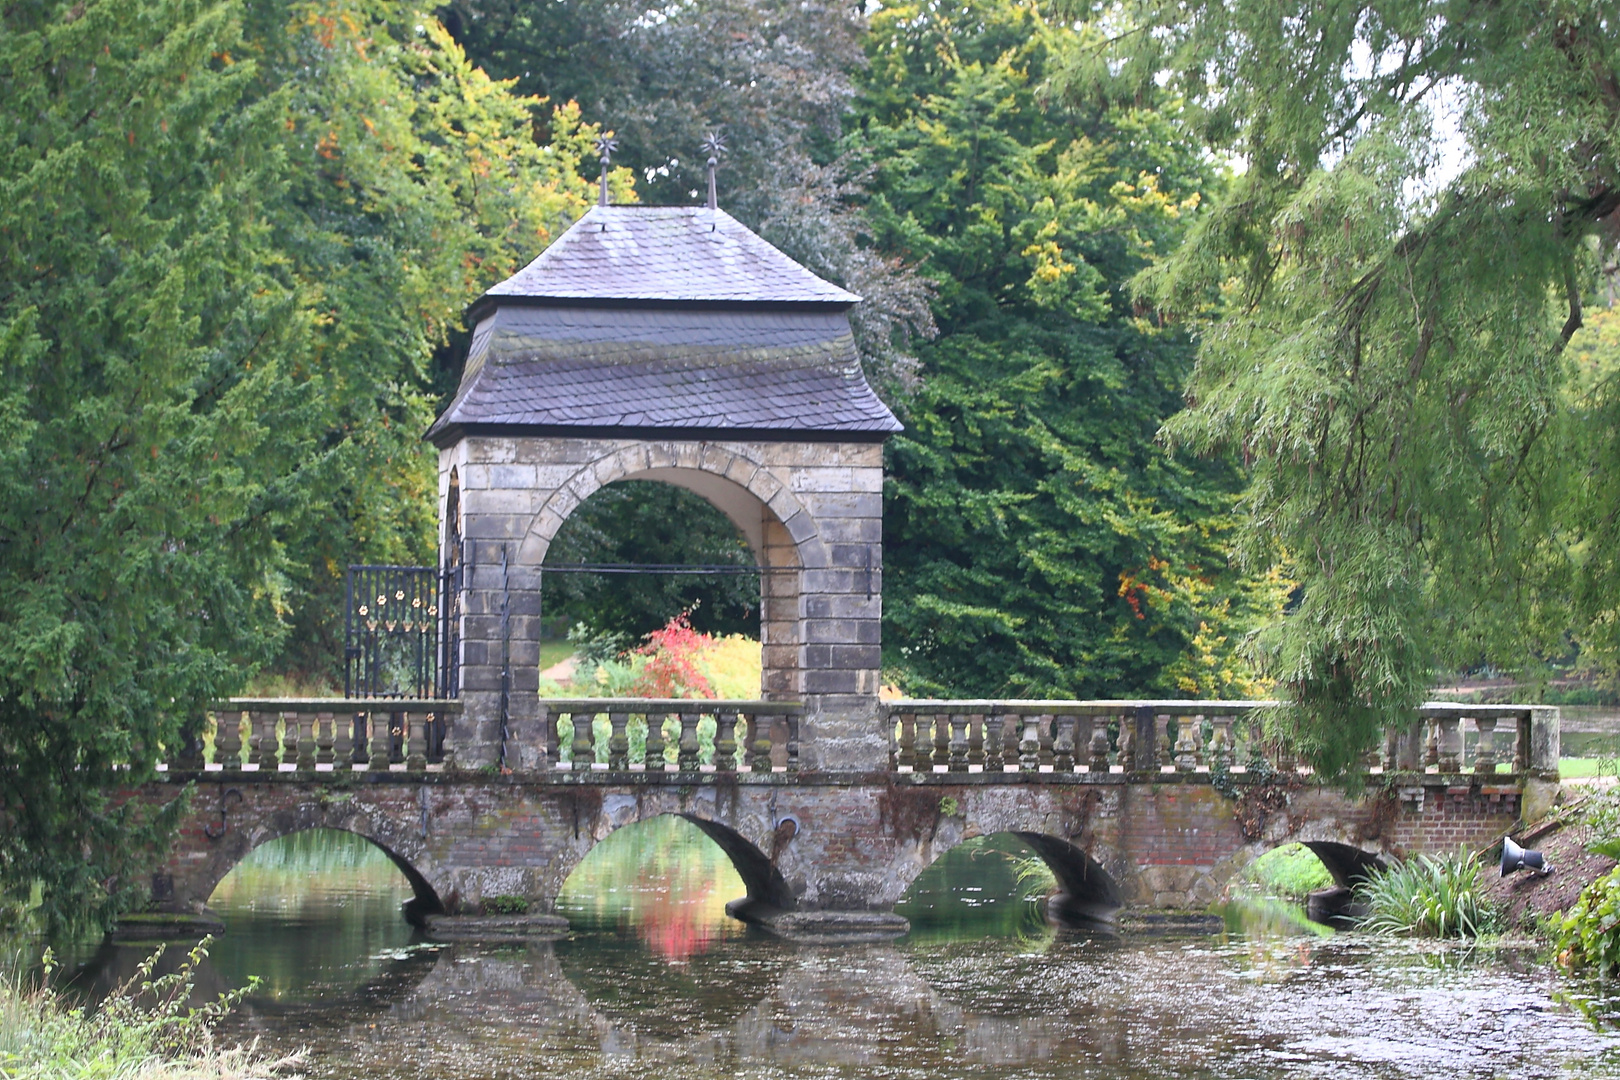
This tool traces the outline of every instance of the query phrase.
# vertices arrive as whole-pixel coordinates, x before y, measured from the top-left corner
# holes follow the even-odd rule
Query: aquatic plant
[[[134,974],[93,1009],[78,1005],[44,983],[30,988],[19,974],[0,980],[0,1077],[72,1080],[113,1077],[148,1080],[264,1080],[281,1075],[298,1062],[298,1056],[275,1059],[259,1054],[254,1046],[221,1049],[213,1043],[214,1027],[256,983],[198,1006],[192,1003],[194,974],[211,940],[204,939],[172,974],[154,975],[162,948],[141,963]],[[47,979],[53,967],[49,951],[45,958]]]
[[[1480,865],[1463,849],[1451,855],[1439,857],[1422,855],[1375,873],[1356,887],[1359,899],[1367,905],[1368,913],[1361,922],[1362,928],[1377,933],[1440,937],[1476,937],[1494,928],[1497,914],[1484,895]]]
[[[1553,919],[1551,929],[1558,963],[1569,969],[1591,969],[1600,976],[1606,976],[1620,970],[1620,866],[1593,881],[1584,888],[1568,913]]]

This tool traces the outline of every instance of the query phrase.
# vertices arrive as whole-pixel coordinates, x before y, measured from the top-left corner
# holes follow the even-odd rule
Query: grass
[[[1267,852],[1244,869],[1243,879],[1257,887],[1259,891],[1274,897],[1303,900],[1313,891],[1333,887],[1334,880],[1319,858],[1301,843],[1290,843]]]
[[[543,671],[572,657],[575,652],[575,647],[572,643],[565,640],[547,640],[540,643],[540,651],[539,668]]]
[[[78,1005],[47,985],[28,987],[18,975],[0,979],[0,1075],[10,1080],[266,1080],[285,1074],[297,1058],[273,1060],[257,1053],[254,1047],[222,1049],[214,1045],[213,1028],[247,991],[243,990],[196,1007],[193,1003],[193,976],[209,942],[205,939],[171,975],[154,975],[162,949],[143,962],[129,981],[118,987],[94,1009]],[[47,976],[52,958],[46,953]]]
[[[1496,914],[1485,897],[1480,864],[1464,850],[1442,857],[1422,855],[1378,872],[1357,887],[1358,896],[1369,908],[1360,926],[1374,933],[1434,937],[1477,937],[1495,928]]]

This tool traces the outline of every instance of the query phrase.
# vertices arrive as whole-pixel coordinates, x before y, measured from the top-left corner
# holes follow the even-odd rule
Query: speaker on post
[[[1500,876],[1504,877],[1522,869],[1527,869],[1541,875],[1546,875],[1552,873],[1553,867],[1547,864],[1541,852],[1522,848],[1509,837],[1504,837],[1503,850],[1500,868]]]

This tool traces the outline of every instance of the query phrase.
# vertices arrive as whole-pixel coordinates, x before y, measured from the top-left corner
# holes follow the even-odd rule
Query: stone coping
[[[162,782],[321,784],[327,788],[369,784],[457,784],[476,783],[517,787],[555,787],[587,785],[649,787],[690,786],[884,786],[890,783],[907,786],[1119,785],[1212,784],[1215,775],[1206,769],[1190,771],[1082,773],[1058,772],[852,772],[812,771],[757,773],[751,772],[659,772],[557,769],[553,771],[501,773],[489,770],[430,767],[427,771],[338,769],[314,771],[226,770],[161,770],[151,779]],[[1557,773],[1534,772],[1493,774],[1396,772],[1364,774],[1365,787],[1479,789],[1485,794],[1517,794],[1527,779],[1558,781]],[[1338,787],[1342,784],[1318,782],[1313,775],[1232,771],[1224,775],[1235,785],[1259,784],[1290,776],[1309,786]]]
[[[1215,716],[1250,712],[1280,706],[1277,700],[1115,699],[894,699],[880,703],[890,714],[923,713],[980,713],[1009,715],[1067,715],[1114,716],[1145,709],[1160,715],[1194,715]],[[1415,710],[1420,717],[1458,716],[1463,718],[1512,716],[1521,718],[1530,716],[1535,709],[1557,707],[1520,704],[1468,704],[1435,701],[1423,703]]]
[[[463,709],[460,699],[372,698],[289,698],[232,698],[210,705],[212,711],[307,712],[329,712],[337,714],[356,712],[415,712],[460,713]]]

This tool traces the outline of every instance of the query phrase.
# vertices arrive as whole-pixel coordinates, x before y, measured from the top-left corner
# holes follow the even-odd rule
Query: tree
[[[856,131],[848,151],[873,164],[869,216],[878,245],[917,261],[935,281],[940,338],[921,348],[923,386],[903,407],[907,431],[890,441],[886,495],[885,636],[887,658],[916,690],[981,696],[1246,695],[1255,688],[1234,653],[1239,641],[1281,598],[1277,581],[1243,579],[1228,566],[1224,547],[1240,475],[1229,459],[1202,463],[1178,459],[1153,444],[1159,424],[1177,408],[1192,352],[1185,335],[1137,316],[1124,287],[1132,275],[1175,245],[1219,180],[1193,147],[1177,141],[1167,117],[1151,108],[1073,108],[1040,100],[1042,79],[1076,43],[1072,32],[1045,23],[1033,5],[992,1],[886,7],[873,17]]]
[[[1186,96],[1188,129],[1245,167],[1180,249],[1139,278],[1140,296],[1202,332],[1187,410],[1165,426],[1174,445],[1247,457],[1254,476],[1244,503],[1243,547],[1254,566],[1284,561],[1301,582],[1298,602],[1260,652],[1292,703],[1279,722],[1326,772],[1341,771],[1424,696],[1435,671],[1484,663],[1530,671],[1574,636],[1595,644],[1613,639],[1620,500],[1611,480],[1617,400],[1611,380],[1575,387],[1564,349],[1582,326],[1602,261],[1612,261],[1620,196],[1615,150],[1620,88],[1614,3],[1504,4],[1424,0],[1326,5],[1270,0],[1186,4],[1151,1],[1079,6],[1093,22],[1065,80],[1071,100],[1125,100],[1163,87]]]
[[[0,888],[23,899],[37,882],[53,930],[104,919],[136,898],[167,821],[109,801],[117,786],[145,779],[161,745],[173,748],[204,702],[236,684],[239,662],[260,659],[274,642],[278,525],[299,508],[311,402],[293,375],[313,328],[270,243],[266,198],[286,181],[278,100],[251,101],[254,65],[231,60],[241,47],[239,9],[202,0],[129,0],[118,3],[16,3],[0,14],[0,361],[0,411],[6,419],[0,494]]]
[[[37,884],[53,931],[103,922],[138,900],[176,811],[151,817],[113,794],[145,780],[160,754],[197,735],[206,704],[231,693],[288,638],[334,620],[335,586],[347,561],[432,551],[434,464],[419,437],[432,412],[430,362],[473,297],[527,259],[586,206],[593,186],[578,170],[594,134],[568,106],[552,111],[547,146],[533,141],[536,106],[474,70],[440,26],[385,4],[108,0],[60,3],[24,1],[0,11],[0,413],[8,422],[0,501],[0,891],[25,898]],[[612,182],[630,198],[623,171]]]
[[[246,48],[258,61],[260,92],[284,100],[283,138],[290,180],[270,211],[277,246],[315,319],[314,355],[302,371],[320,413],[317,436],[333,453],[309,513],[287,532],[284,602],[291,628],[279,667],[331,675],[341,661],[343,574],[348,563],[432,563],[436,556],[437,458],[420,439],[460,372],[439,370],[459,332],[464,305],[532,259],[595,200],[594,137],[598,129],[582,122],[577,106],[518,96],[474,66],[435,19],[379,0],[324,0],[319,3],[260,0]],[[629,173],[621,168],[611,176],[616,198],[634,199]]]

